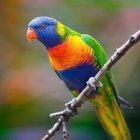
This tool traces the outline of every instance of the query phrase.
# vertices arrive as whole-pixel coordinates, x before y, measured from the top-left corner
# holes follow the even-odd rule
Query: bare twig
[[[63,139],[65,140],[69,140],[69,136],[68,131],[66,124],[67,120],[65,120],[64,116],[63,118],[62,126],[63,128]]]
[[[58,131],[62,124],[63,118],[63,116],[60,116],[58,120],[53,126],[51,129],[49,129],[47,133],[41,140],[48,140]]]
[[[87,83],[87,85],[79,95],[79,96],[73,99],[68,103],[66,105],[66,109],[65,109],[62,111],[56,113],[50,114],[51,117],[58,116],[59,116],[58,120],[54,125],[42,139],[43,140],[49,140],[57,131],[62,125],[63,127],[63,136],[64,140],[68,140],[68,132],[66,126],[66,121],[68,121],[70,117],[71,117],[76,114],[77,114],[77,108],[81,106],[81,105],[85,100],[86,98],[90,93],[93,89],[93,87],[95,88],[99,86],[100,85],[100,81],[101,79],[107,72],[122,56],[135,44],[139,41],[140,41],[140,30],[139,30],[134,34],[132,35],[128,41],[126,41],[126,43],[116,50],[116,51],[110,58],[102,68],[96,75],[96,76],[92,78],[92,84],[91,81],[91,77]]]

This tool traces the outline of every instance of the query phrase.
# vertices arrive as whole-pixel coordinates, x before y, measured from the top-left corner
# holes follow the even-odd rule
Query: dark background
[[[42,16],[43,15],[53,17],[70,27],[80,32],[89,34],[96,38],[103,46],[109,56],[114,52],[116,48],[122,45],[129,37],[132,34],[140,28],[140,0],[101,0],[103,1],[95,0],[29,0],[7,0],[1,1],[0,8],[0,140],[39,140],[57,119],[50,119],[49,114],[63,109],[65,102],[69,101],[72,97],[64,85],[58,78],[51,69],[48,60],[45,48],[39,42],[35,41],[33,43],[29,43],[26,38],[26,34],[27,26],[30,20],[38,16]],[[140,42],[134,47],[113,67],[113,72],[115,81],[119,94],[127,99],[134,106],[134,110],[123,109],[123,113],[132,134],[133,140],[140,140],[140,95]],[[80,110],[80,114],[70,120],[68,126],[69,126],[70,138],[74,140],[101,140],[105,139],[108,140],[109,138],[101,126],[96,117],[93,107],[87,102]],[[57,140],[62,139],[61,132],[52,139]]]

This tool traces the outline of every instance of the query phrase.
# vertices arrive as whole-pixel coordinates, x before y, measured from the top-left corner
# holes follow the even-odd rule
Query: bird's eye
[[[41,24],[39,27],[41,28],[39,29],[45,29],[46,27],[46,25],[45,24]]]

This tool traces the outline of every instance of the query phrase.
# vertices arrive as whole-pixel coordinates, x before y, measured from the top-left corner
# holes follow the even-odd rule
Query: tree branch
[[[116,51],[104,65],[101,70],[97,73],[95,77],[90,78],[88,82],[87,80],[87,85],[79,95],[80,96],[78,96],[70,101],[69,103],[66,103],[66,109],[65,109],[62,111],[55,113],[50,114],[50,117],[58,116],[59,117],[58,120],[51,129],[49,129],[47,133],[42,139],[43,140],[48,140],[59,130],[62,125],[63,127],[63,138],[64,140],[68,140],[68,131],[66,127],[66,123],[70,118],[71,117],[77,114],[77,108],[81,106],[82,102],[83,104],[86,98],[90,93],[93,89],[93,87],[95,88],[99,86],[100,85],[100,81],[101,79],[114,64],[135,44],[139,41],[140,41],[140,30],[137,31],[137,32],[130,37],[128,41],[124,42],[126,43],[120,47],[121,48],[116,49]],[[91,82],[92,80],[92,84]]]

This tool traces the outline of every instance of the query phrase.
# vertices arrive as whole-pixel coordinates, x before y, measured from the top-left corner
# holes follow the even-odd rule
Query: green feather
[[[101,69],[103,66],[107,61],[107,57],[105,53],[105,52],[101,46],[95,39],[90,36],[86,34],[82,34],[81,37],[84,42],[90,47],[94,50],[96,59],[96,62]],[[106,75],[104,76],[107,78],[103,78],[106,80],[103,81],[103,85],[105,84],[106,86],[110,86],[113,90],[116,100],[118,100],[117,97],[117,93],[112,80],[112,76],[111,71],[108,71]]]
[[[130,134],[124,119],[119,107],[118,98],[116,90],[112,81],[112,78],[111,71],[108,71],[107,73],[101,80],[103,87],[98,89],[97,94],[91,101],[94,104],[97,115],[100,121],[108,133],[113,139],[114,140],[130,140],[131,138]],[[93,55],[95,56],[97,65],[101,68],[103,67],[103,66],[107,61],[107,57],[102,47],[101,46],[95,39],[88,35],[82,33],[81,38],[89,47],[93,49],[94,54]]]

